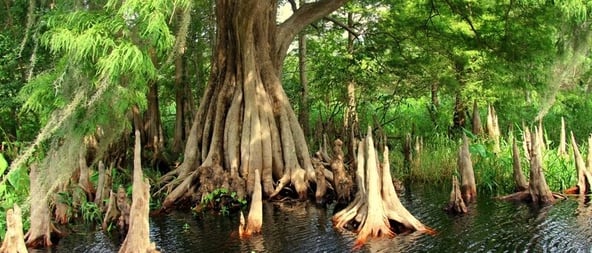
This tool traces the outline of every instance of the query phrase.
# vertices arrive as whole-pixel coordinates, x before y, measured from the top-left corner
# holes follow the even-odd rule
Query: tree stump
[[[30,178],[30,196],[31,201],[30,216],[30,223],[31,223],[29,231],[25,234],[26,246],[32,248],[45,248],[53,245],[52,240],[51,241],[52,235],[57,237],[61,236],[61,232],[54,226],[50,219],[51,215],[47,200],[47,191],[42,179],[39,176],[39,169],[35,164],[31,165]]]
[[[6,225],[7,229],[4,240],[0,249],[0,253],[27,253],[28,251],[24,240],[22,218],[22,212],[19,206],[16,203],[13,208],[8,210],[6,214]]]
[[[342,202],[348,202],[351,198],[351,192],[353,187],[353,183],[351,179],[345,169],[343,159],[344,155],[342,149],[343,142],[338,139],[334,141],[333,153],[333,157],[330,165],[333,173],[334,179],[334,185],[337,197],[337,201]]]
[[[540,139],[538,130],[535,127],[535,131],[530,136],[530,143],[528,143],[528,147],[530,160],[530,178],[527,189],[525,190],[508,195],[500,197],[501,200],[522,201],[528,201],[539,204],[544,204],[553,203],[558,195],[552,193],[547,185],[542,168],[541,148],[539,143]]]
[[[567,149],[566,132],[565,121],[563,116],[561,119],[561,127],[559,143],[558,152],[558,156],[565,158],[568,156]]]
[[[574,159],[578,176],[577,186],[567,189],[565,192],[569,194],[579,194],[581,195],[590,193],[591,191],[590,187],[592,182],[592,175],[586,167],[586,163],[584,161],[572,131],[571,136],[571,142],[574,155]],[[590,157],[590,154],[587,155]]]
[[[488,105],[487,126],[487,128],[488,136],[494,141],[493,152],[497,154],[501,152],[500,145],[500,132],[498,122],[498,118],[495,109],[492,105]]]
[[[357,227],[358,236],[356,242],[356,247],[363,245],[368,237],[393,236],[396,232],[411,231],[418,231],[431,232],[431,230],[425,226],[412,215],[409,212],[401,203],[393,186],[388,159],[388,148],[384,148],[383,163],[381,167],[373,142],[371,129],[369,126],[367,137],[358,144],[356,180],[358,185],[358,191],[353,201],[345,208],[334,215],[332,219],[335,227],[341,229],[347,227]],[[391,226],[391,222],[398,225],[394,227]]]
[[[457,214],[463,214],[468,212],[467,208],[462,197],[457,177],[454,175],[452,178],[452,189],[450,194],[450,198],[449,202],[445,208],[446,211],[450,213]]]
[[[104,201],[109,197],[108,195],[112,186],[111,169],[105,169],[104,163],[101,161],[99,161],[98,168],[99,177],[97,182],[96,193],[94,201],[99,207],[101,210],[105,210],[106,206]]]
[[[535,128],[535,133],[531,136],[532,142],[532,146],[530,150],[530,158],[531,156],[530,165],[531,167],[529,188],[532,201],[536,203],[551,203],[555,201],[555,199],[546,182],[542,168],[542,156],[541,154],[542,150],[540,141],[542,140],[539,130]]]
[[[461,147],[460,147],[458,159],[458,167],[460,171],[461,177],[461,191],[464,202],[468,204],[473,202],[476,200],[477,194],[473,168],[468,145],[468,139],[464,133],[462,138],[463,142]]]
[[[242,211],[240,213],[239,237],[243,238],[250,237],[251,235],[260,233],[262,225],[263,220],[262,194],[262,190],[259,171],[257,168],[255,171],[255,180],[253,189],[253,193],[251,199],[251,203],[249,212],[248,217],[246,223]]]
[[[102,229],[106,231],[110,223],[115,220],[118,220],[120,214],[117,208],[116,199],[116,197],[113,191],[110,191],[110,197],[108,201],[106,206],[106,210],[102,224]]]
[[[328,187],[327,181],[324,172],[325,168],[322,162],[320,157],[313,157],[312,159],[313,167],[315,168],[316,180],[316,184],[315,197],[316,203],[321,204],[325,203],[325,195],[327,191]]]
[[[154,243],[150,242],[149,233],[149,190],[150,186],[147,179],[143,178],[141,163],[141,149],[140,132],[136,129],[135,136],[134,161],[133,184],[132,203],[130,211],[130,223],[127,235],[120,248],[119,253],[154,253],[159,252]]]
[[[90,181],[90,176],[91,172],[89,168],[88,167],[86,159],[86,149],[84,149],[80,152],[79,157],[79,171],[80,171],[78,184],[85,193],[87,197],[87,199],[92,200],[94,200],[93,196],[95,192],[95,191],[91,182]]]

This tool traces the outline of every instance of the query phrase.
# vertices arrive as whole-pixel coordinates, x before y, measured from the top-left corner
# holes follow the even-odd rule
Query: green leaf
[[[0,175],[3,175],[6,169],[7,167],[8,169],[8,164],[2,153],[0,153]]]

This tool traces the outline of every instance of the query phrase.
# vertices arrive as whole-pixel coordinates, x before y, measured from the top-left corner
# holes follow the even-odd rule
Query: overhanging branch
[[[279,62],[282,62],[285,55],[290,44],[294,39],[296,35],[308,25],[315,21],[324,17],[345,4],[348,0],[322,0],[317,2],[309,3],[304,4],[294,12],[295,13],[282,23],[278,25],[277,32],[276,43],[275,47]]]

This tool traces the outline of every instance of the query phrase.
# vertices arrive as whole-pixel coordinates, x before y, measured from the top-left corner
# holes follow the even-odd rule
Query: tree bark
[[[565,122],[564,117],[562,117],[561,120],[561,129],[559,143],[558,151],[558,155],[561,157],[566,158],[568,154],[567,153],[566,133]]]
[[[452,189],[450,195],[450,199],[448,204],[445,208],[446,211],[450,213],[457,214],[463,214],[468,212],[467,208],[462,197],[457,177],[453,174],[452,183]]]
[[[533,202],[542,204],[547,203],[551,203],[555,201],[555,199],[546,182],[542,168],[542,160],[540,142],[540,136],[539,131],[536,127],[534,132],[531,136],[532,144],[529,149],[530,157],[530,179],[529,186],[530,196]]]
[[[330,165],[332,171],[334,176],[334,186],[337,197],[337,201],[346,203],[350,200],[353,187],[353,183],[351,179],[345,169],[344,164],[344,155],[342,150],[343,142],[338,139],[334,141],[333,152],[333,156]]]
[[[396,193],[390,172],[388,157],[388,148],[384,147],[383,160],[383,164],[379,163],[371,133],[371,129],[369,126],[367,137],[359,143],[358,147],[356,176],[358,187],[358,192],[355,199],[344,209],[340,211],[333,216],[333,223],[336,228],[344,228],[347,226],[358,227],[358,236],[356,242],[356,247],[363,245],[369,237],[389,236],[394,236],[396,229],[391,226],[391,221],[401,225],[397,229],[401,228],[404,231],[420,231],[432,233],[432,231],[415,218],[401,203]]]
[[[152,154],[151,161],[154,166],[159,160],[165,160],[163,156],[164,146],[164,137],[161,119],[160,115],[158,93],[158,82],[153,82],[149,85],[149,89],[147,97],[148,108],[144,115],[143,124],[143,132],[141,132],[142,140],[144,144],[145,142],[145,147],[152,150]]]
[[[51,238],[52,234],[59,236],[61,234],[52,223],[50,217],[50,212],[46,197],[47,195],[47,190],[43,181],[39,176],[39,169],[35,164],[31,165],[30,178],[30,188],[31,202],[32,203],[30,210],[30,223],[31,223],[29,231],[24,235],[27,247],[36,248],[45,248],[53,245]]]
[[[513,169],[513,173],[514,181],[516,185],[516,192],[523,191],[528,189],[528,184],[522,172],[520,157],[520,153],[515,139],[513,139],[512,150]]]
[[[460,90],[458,90],[456,95],[453,116],[453,129],[458,131],[463,130],[461,129],[465,127],[466,117],[466,110],[462,96]]]
[[[166,187],[170,190],[163,204],[164,209],[172,207],[175,202],[184,199],[195,200],[196,195],[205,194],[196,184],[199,171],[214,166],[214,157],[219,157],[220,164],[230,177],[238,178],[245,181],[248,195],[254,191],[255,169],[260,170],[263,194],[270,197],[277,195],[283,187],[292,184],[301,198],[306,198],[306,192],[310,182],[315,183],[316,177],[304,135],[296,116],[281,85],[280,79],[282,63],[289,45],[297,33],[313,21],[326,15],[344,4],[346,0],[332,1],[326,0],[305,4],[283,23],[276,25],[276,16],[277,2],[252,0],[245,1],[217,0],[216,5],[216,15],[217,35],[209,82],[198,110],[185,149],[184,162],[172,173],[165,176]],[[245,184],[230,184],[234,187]],[[279,181],[278,185],[274,187],[274,183]],[[176,175],[178,180],[172,180]],[[230,190],[241,191],[235,188]]]
[[[120,248],[119,253],[155,253],[159,252],[156,248],[155,244],[150,242],[149,233],[149,198],[150,196],[148,179],[144,179],[143,176],[141,162],[141,134],[137,129],[135,133],[135,138],[133,178],[133,184],[132,203],[130,213],[130,221],[129,230]]]
[[[175,100],[176,104],[175,125],[175,129],[172,150],[175,153],[181,153],[183,149],[185,142],[186,135],[185,128],[185,114],[190,112],[185,111],[186,106],[185,105],[186,101],[191,98],[190,94],[186,94],[187,89],[185,87],[187,84],[183,75],[184,71],[183,69],[184,67],[182,55],[178,55],[175,60]]]
[[[576,189],[578,190],[575,192],[581,195],[587,194],[591,191],[590,187],[592,182],[592,174],[586,167],[586,165],[579,149],[576,141],[572,131],[571,136],[571,140],[572,148],[574,152],[574,159],[576,167],[578,178]]]
[[[488,136],[494,141],[493,152],[498,155],[501,151],[500,144],[500,133],[497,114],[493,106],[492,105],[488,105],[487,126],[487,130]]]
[[[359,131],[359,120],[357,112],[356,91],[356,81],[353,76],[348,79],[347,85],[347,104],[344,117],[344,131],[343,136],[347,136],[346,143],[350,143],[347,147],[347,160],[355,160],[355,147],[356,143],[355,138],[356,135]],[[349,29],[348,32],[348,44],[347,49],[352,58],[355,52],[354,49],[354,42],[355,36]],[[348,27],[353,29],[353,16],[352,12],[348,12],[347,16],[348,20],[347,23]],[[354,64],[353,59],[350,64]]]
[[[0,248],[0,253],[29,253],[25,244],[23,232],[22,212],[19,206],[15,204],[13,208],[8,210],[6,214],[6,224],[7,230],[5,235],[4,240]]]
[[[262,199],[262,194],[261,183],[259,175],[259,170],[257,168],[255,172],[254,190],[251,201],[250,209],[246,223],[245,224],[244,217],[242,211],[241,211],[240,215],[239,236],[242,238],[248,237],[254,234],[257,234],[261,232],[262,224],[263,220]]]
[[[468,204],[476,201],[477,192],[476,187],[473,168],[468,145],[468,140],[464,132],[462,138],[463,142],[461,147],[459,151],[458,163],[458,167],[460,171],[462,183],[461,184],[461,190],[464,202]]]
[[[304,132],[305,137],[310,137],[310,130],[309,107],[309,102],[307,72],[306,60],[307,56],[306,49],[307,51],[306,40],[306,32],[301,32],[298,40],[299,56],[299,74],[301,87],[301,104],[299,112],[299,121],[302,126],[303,134]]]

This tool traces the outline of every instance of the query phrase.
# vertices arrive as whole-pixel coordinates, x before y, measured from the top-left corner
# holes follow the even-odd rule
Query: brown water
[[[403,235],[390,239],[371,239],[359,252],[560,252],[590,252],[592,248],[592,207],[576,200],[562,201],[554,205],[541,208],[526,204],[502,202],[483,195],[479,197],[477,204],[470,206],[470,213],[462,216],[451,216],[442,211],[442,207],[447,201],[449,188],[418,185],[408,188],[401,201],[410,211],[425,224],[437,230],[437,234],[433,236],[417,233]],[[264,208],[264,222],[262,234],[246,240],[237,239],[238,218],[209,215],[199,217],[189,213],[174,212],[166,216],[151,218],[151,238],[163,252],[311,252],[352,252],[355,239],[354,233],[333,230],[331,222],[334,206],[322,208],[309,203],[281,204],[277,203],[265,203]],[[62,241],[49,252],[117,252],[119,240],[100,231],[74,233]]]

